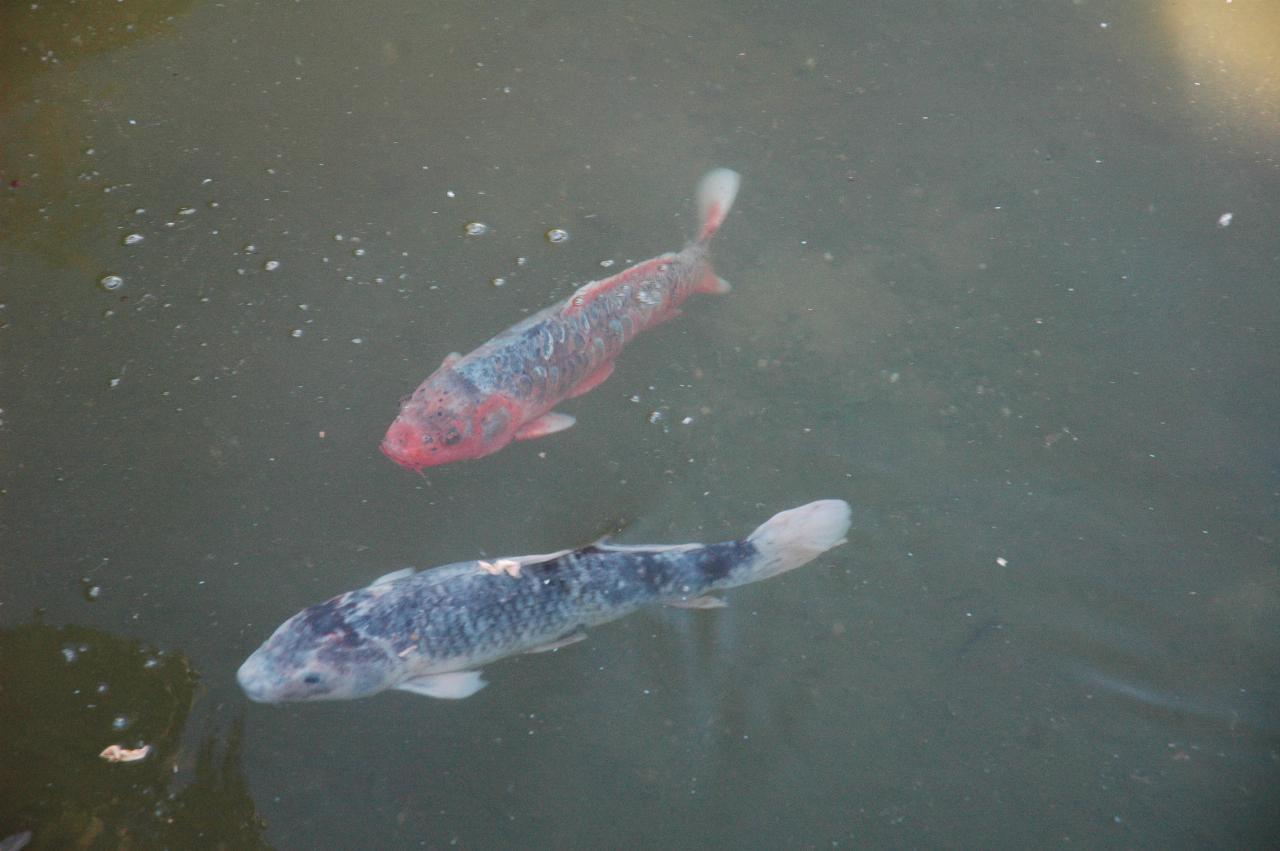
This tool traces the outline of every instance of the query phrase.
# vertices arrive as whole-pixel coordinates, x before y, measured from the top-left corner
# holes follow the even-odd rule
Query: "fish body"
[[[637,334],[677,315],[681,304],[694,292],[723,293],[730,288],[711,269],[707,247],[734,203],[740,176],[727,169],[716,169],[701,179],[698,192],[701,225],[697,238],[682,251],[652,258],[609,278],[584,285],[566,299],[523,320],[464,356],[453,353],[406,399],[380,445],[383,453],[400,465],[415,470],[488,455],[516,440],[546,436],[574,425],[575,418],[552,410],[560,401],[587,393],[610,377],[616,357]]]
[[[621,617],[654,602],[701,609],[724,605],[709,593],[765,579],[801,566],[843,541],[850,522],[849,504],[839,500],[821,500],[776,515],[744,539],[713,544],[625,547],[600,544],[549,554],[456,563],[419,572],[405,569],[306,609],[289,619],[241,665],[237,678],[250,700],[265,702],[358,698],[393,688],[441,698],[464,698],[485,686],[479,667],[510,655],[554,649],[583,639],[586,629]]]

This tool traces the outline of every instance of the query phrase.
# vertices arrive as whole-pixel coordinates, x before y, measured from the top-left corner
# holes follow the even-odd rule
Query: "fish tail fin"
[[[699,183],[697,193],[700,228],[697,242],[706,242],[717,232],[733,205],[741,180],[738,173],[726,168],[719,168],[711,171],[704,176]]]
[[[828,499],[817,501],[776,514],[756,529],[747,539],[759,553],[749,566],[744,569],[735,584],[744,584],[769,578],[805,565],[825,552],[843,543],[851,522],[851,507],[843,500]]]

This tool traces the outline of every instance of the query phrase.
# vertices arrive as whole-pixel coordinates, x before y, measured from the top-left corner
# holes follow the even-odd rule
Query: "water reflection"
[[[95,114],[110,111],[115,100],[127,89],[123,81],[103,87],[90,84],[93,77],[73,73],[82,61],[145,40],[173,34],[176,17],[191,8],[192,0],[145,0],[127,3],[83,3],[71,14],[44,3],[0,3],[0,32],[5,33],[6,47],[0,54],[0,120],[6,140],[0,171],[6,193],[6,226],[0,229],[0,241],[11,242],[53,266],[77,269],[96,280],[106,273],[93,263],[90,234],[103,229],[117,184],[97,168],[95,144],[86,141]],[[128,127],[119,126],[111,144],[129,145]]]
[[[199,679],[181,654],[156,652],[132,640],[81,626],[56,627],[35,623],[0,631],[0,730],[7,731],[0,743],[0,836],[10,838],[30,831],[32,849],[197,848],[265,848],[262,821],[250,799],[240,763],[244,725],[237,720],[225,736],[209,728],[190,767],[183,736]],[[135,762],[109,763],[98,754],[111,743],[130,749],[151,748],[146,758]],[[175,771],[183,766],[193,769],[190,781],[175,779]]]

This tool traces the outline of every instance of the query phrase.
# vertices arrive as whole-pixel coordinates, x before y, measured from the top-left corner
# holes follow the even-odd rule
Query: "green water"
[[[31,830],[34,848],[798,847],[1257,847],[1274,841],[1280,756],[1280,462],[1277,319],[1280,314],[1280,16],[1265,5],[1101,2],[513,4],[156,3],[10,4],[0,16],[0,351],[0,838]],[[735,591],[723,611],[650,610],[594,631],[587,643],[490,665],[486,690],[457,703],[392,692],[359,702],[265,707],[248,703],[233,678],[238,664],[293,612],[401,566],[566,548],[615,531],[625,544],[720,540],[745,533],[775,511],[825,496],[848,499],[857,509],[849,544],[795,574]],[[732,294],[691,299],[680,318],[637,339],[601,388],[564,406],[575,428],[418,478],[376,451],[401,399],[452,350],[465,351],[586,280],[681,245],[694,229],[693,186],[713,166],[740,170],[744,188],[713,249]],[[106,766],[97,754],[109,744],[156,747],[146,762]]]

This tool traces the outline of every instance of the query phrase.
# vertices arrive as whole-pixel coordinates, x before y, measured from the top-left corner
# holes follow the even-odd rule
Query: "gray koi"
[[[457,563],[416,572],[410,567],[301,611],[286,621],[239,668],[237,679],[251,701],[270,702],[359,698],[392,688],[438,698],[466,698],[485,686],[479,667],[511,655],[555,649],[585,638],[585,629],[620,618],[654,602],[699,609],[724,605],[713,592],[767,579],[801,566],[843,542],[850,523],[850,507],[842,500],[821,500],[777,514],[743,539],[707,545],[641,546],[596,545],[553,553]]]

